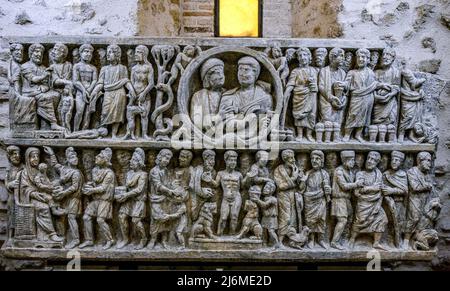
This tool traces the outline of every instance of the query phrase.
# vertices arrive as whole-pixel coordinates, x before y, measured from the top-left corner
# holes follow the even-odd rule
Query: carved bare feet
[[[50,236],[50,240],[54,241],[55,242],[63,242],[64,240],[64,238],[57,236],[59,235],[53,234]]]
[[[345,248],[343,246],[336,242],[331,242],[330,246],[333,248],[340,250],[344,250]]]
[[[139,250],[144,249],[147,243],[147,240],[146,239],[143,239],[139,241],[141,242],[134,248],[137,250]]]
[[[81,249],[88,247],[94,246],[94,245],[93,241],[88,240],[88,241],[83,242],[79,247]]]
[[[107,241],[103,247],[103,250],[106,250],[111,248],[114,244],[115,243],[114,240],[110,240],[108,241]]]
[[[120,249],[124,248],[127,244],[128,246],[129,241],[127,240],[123,240],[119,241],[117,245],[117,249]]]
[[[69,243],[64,247],[68,249],[72,249],[74,248],[80,244],[80,241],[78,240],[73,240],[69,242]]]

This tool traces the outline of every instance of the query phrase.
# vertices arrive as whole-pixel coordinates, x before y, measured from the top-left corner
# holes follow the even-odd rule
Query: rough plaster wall
[[[5,35],[56,35],[60,34],[71,35],[81,35],[85,34],[111,36],[131,36],[137,34],[137,18],[136,16],[138,0],[129,0],[125,1],[121,0],[48,0],[0,0],[0,34]]]
[[[286,13],[286,11],[290,11],[292,7],[292,0],[264,0],[263,3],[263,37],[291,37],[292,33],[292,13]]]
[[[182,16],[181,15],[181,11],[180,0],[139,0],[137,8],[138,8],[137,14],[138,24],[138,35],[143,36],[178,36],[180,33]]]
[[[342,0],[292,0],[292,37],[321,38],[334,38],[342,36],[341,24],[337,21],[339,12],[343,9],[342,4]],[[284,17],[284,14],[279,16]]]

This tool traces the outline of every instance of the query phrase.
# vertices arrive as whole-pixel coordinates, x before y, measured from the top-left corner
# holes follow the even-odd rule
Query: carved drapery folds
[[[263,40],[249,45],[233,42],[221,46],[219,41],[193,43],[174,39],[128,44],[82,42],[41,44],[29,42],[11,44],[11,59],[9,69],[11,114],[11,138],[7,139],[10,165],[6,183],[9,193],[9,247],[54,247],[89,249],[101,245],[104,251],[118,249],[206,249],[210,250],[287,248],[302,252],[318,249],[351,250],[376,248],[382,250],[432,250],[438,237],[433,227],[440,210],[439,197],[434,188],[433,161],[438,132],[428,76],[408,69],[396,60],[396,53],[392,48],[346,46],[305,46],[299,41],[277,43]],[[79,50],[79,60],[69,59],[75,49]],[[379,55],[378,63],[374,63],[371,54]]]

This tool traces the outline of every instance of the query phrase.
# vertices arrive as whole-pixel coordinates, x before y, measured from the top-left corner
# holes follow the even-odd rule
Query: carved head
[[[28,50],[29,58],[34,63],[38,65],[40,65],[42,62],[44,50],[45,50],[43,45],[36,43],[30,46]]]
[[[391,154],[391,162],[390,164],[392,169],[394,170],[398,170],[401,166],[405,158],[405,155],[401,152],[397,151],[393,151]]]
[[[300,67],[304,67],[310,65],[311,63],[312,57],[311,52],[308,48],[304,47],[300,47],[297,51],[297,57]]]
[[[95,152],[92,150],[83,150],[82,153],[82,158],[83,166],[85,170],[92,170],[93,166],[94,168],[95,158]]]
[[[296,51],[295,49],[291,48],[289,49],[287,49],[286,52],[286,58],[288,62],[292,60],[294,58]]]
[[[341,155],[341,160],[343,165],[347,170],[352,169],[355,165],[355,152],[353,151],[342,151],[340,155]]]
[[[369,63],[370,59],[370,51],[364,48],[361,48],[356,51],[356,64],[358,68],[362,68],[366,67]]]
[[[265,184],[262,191],[262,195],[267,196],[272,196],[276,189],[276,186],[274,182],[270,181]]]
[[[272,47],[272,57],[276,59],[282,57],[282,51],[280,47],[276,45]]]
[[[362,169],[364,165],[365,161],[365,157],[363,153],[356,153],[355,158],[355,164],[358,169]]]
[[[114,44],[112,44],[107,47],[106,55],[107,61],[111,63],[112,64],[116,64],[120,63],[121,57],[121,49],[118,45]]]
[[[372,151],[368,153],[368,154],[366,162],[366,169],[370,171],[376,168],[381,159],[381,157],[380,153],[375,151]]]
[[[214,169],[215,163],[215,159],[216,155],[214,151],[212,150],[204,150],[202,154],[204,169],[208,171],[210,171]]]
[[[344,63],[344,50],[340,48],[333,48],[330,52],[329,56],[330,62],[330,66],[335,67],[333,68],[341,67]]]
[[[139,63],[149,63],[148,59],[149,51],[148,47],[143,45],[140,45],[135,48],[134,56],[134,60]]]
[[[325,67],[326,61],[326,59],[328,52],[326,48],[317,48],[314,52],[314,61],[316,66],[319,67]]]
[[[417,123],[415,124],[414,125],[413,130],[416,136],[418,137],[422,137],[424,136],[426,131],[425,129],[425,125],[422,123]]]
[[[183,48],[183,52],[186,56],[191,57],[191,58],[195,56],[195,50],[194,46],[190,45],[188,45]]]
[[[68,48],[65,44],[61,43],[56,43],[52,49],[52,53],[53,59],[56,63],[60,63],[64,62],[68,54]]]
[[[101,128],[98,128],[98,132],[100,136],[101,137],[106,137],[108,135],[108,131],[107,128],[103,127],[99,127]]]
[[[190,164],[192,160],[193,156],[192,152],[188,150],[181,150],[179,154],[179,166],[182,167],[188,167]]]
[[[250,187],[249,190],[248,189],[250,199],[259,199],[259,198],[261,195],[261,190],[260,186],[256,185],[254,185]]]
[[[373,69],[374,68],[375,68],[378,63],[380,55],[381,54],[377,51],[372,51],[370,57],[370,63]]]
[[[157,155],[155,163],[161,167],[167,167],[173,155],[171,151],[168,149],[162,149]]]
[[[318,150],[313,150],[315,151],[312,151],[310,156],[311,160],[311,164],[313,169],[316,170],[320,169],[323,167],[324,159],[324,154],[322,151]]]
[[[227,170],[228,169],[234,170],[236,168],[237,164],[238,155],[237,152],[231,150],[224,152],[224,158]]]
[[[326,155],[325,161],[327,168],[333,168],[337,167],[338,163],[338,156],[336,152],[328,152]]]
[[[72,51],[72,57],[73,63],[77,63],[81,61],[80,50],[78,48],[74,48]]]
[[[241,171],[247,171],[249,170],[251,166],[252,158],[250,154],[251,153],[245,152],[241,154],[240,159],[240,167]]]
[[[102,167],[106,167],[111,166],[112,151],[110,148],[106,148],[103,150],[96,156],[95,161],[96,165]]]
[[[34,147],[31,147],[27,149],[25,153],[25,161],[26,165],[29,170],[32,168],[37,168],[40,162],[40,151],[39,149]]]
[[[259,63],[255,58],[246,56],[238,60],[238,80],[241,86],[251,86],[255,84],[258,79],[260,72],[261,68]]]
[[[38,165],[38,169],[40,173],[46,175],[47,173],[47,171],[48,167],[46,163],[41,163]]]
[[[118,162],[121,167],[128,167],[130,160],[132,155],[131,155],[130,151],[126,150],[117,150],[116,153],[116,157]]]
[[[91,62],[93,55],[94,49],[92,45],[88,44],[83,44],[79,49],[81,59],[85,62],[87,63]]]
[[[289,149],[288,149],[281,151],[281,155],[283,162],[287,163],[285,164],[294,165],[295,163],[295,156],[293,151]]]
[[[16,146],[12,145],[10,146],[8,146],[6,150],[8,159],[11,164],[17,166],[19,165],[21,161],[20,154],[20,148]]]
[[[431,154],[427,152],[420,152],[417,156],[417,163],[419,168],[422,172],[426,172],[430,171],[432,163]]]
[[[10,45],[10,50],[12,57],[15,62],[20,63],[23,61],[23,45],[18,43],[14,43]]]
[[[269,157],[269,153],[265,151],[259,151],[256,153],[256,157],[257,163],[260,167],[266,167],[268,162]]]
[[[201,78],[203,83],[203,87],[206,89],[221,89],[224,84],[225,80],[224,67],[224,63],[222,60],[215,58],[210,58],[202,64],[200,71]]]
[[[394,49],[392,48],[385,48],[383,51],[382,57],[381,64],[383,67],[389,67],[394,62],[396,57],[396,53]]]
[[[68,164],[73,166],[77,166],[79,162],[77,154],[73,147],[68,147],[65,152],[66,158]]]
[[[136,148],[132,156],[130,163],[130,168],[134,170],[143,169],[145,165],[145,153],[143,149],[141,148]]]

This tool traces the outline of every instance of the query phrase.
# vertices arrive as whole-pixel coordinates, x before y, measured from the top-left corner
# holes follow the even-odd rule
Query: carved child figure
[[[255,235],[250,237],[250,239],[255,239],[259,240],[262,239],[262,229],[261,225],[258,220],[259,218],[259,209],[257,203],[253,200],[259,200],[261,193],[261,188],[258,186],[251,186],[249,192],[250,200],[246,200],[244,207],[246,214],[242,222],[242,226],[241,230],[237,236],[238,240],[242,238],[250,231]]]
[[[71,124],[74,105],[74,101],[73,96],[71,92],[72,91],[71,89],[66,87],[63,91],[61,97],[60,113],[62,126],[69,132],[71,132]]]
[[[279,248],[281,245],[276,232],[278,229],[278,205],[277,198],[273,194],[275,193],[276,187],[275,183],[272,181],[268,181],[264,186],[263,191],[262,189],[263,201],[256,197],[252,199],[262,209],[262,216],[261,225],[267,232],[274,245],[275,248]]]
[[[52,214],[58,216],[62,216],[66,214],[65,210],[61,208],[59,204],[55,202],[51,192],[54,190],[55,186],[50,180],[47,175],[48,166],[44,163],[40,163],[38,166],[38,172],[34,178],[34,182],[40,192],[44,194],[48,202],[48,204],[51,210]]]

